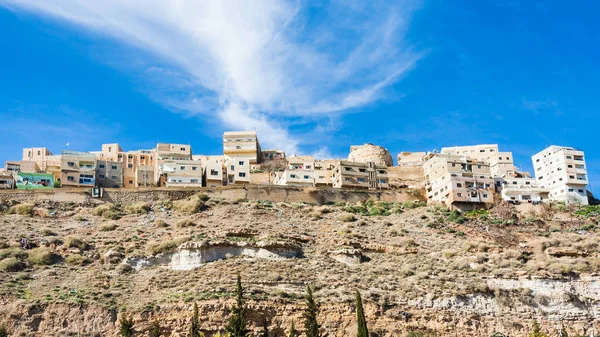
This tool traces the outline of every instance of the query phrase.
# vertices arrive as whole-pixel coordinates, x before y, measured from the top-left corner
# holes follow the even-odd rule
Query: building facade
[[[263,159],[263,157],[257,135],[255,131],[236,131],[232,132],[224,132],[223,137],[223,155],[228,159],[232,159],[234,158],[248,161],[250,165],[261,163]]]
[[[378,165],[373,162],[366,162],[368,163],[349,161],[338,161],[331,175],[332,185],[335,188],[373,189],[386,189],[389,187],[389,183],[387,171],[387,166],[383,165]]]
[[[72,151],[63,151],[61,155],[61,179],[60,177],[61,187],[94,187],[96,184],[96,155],[92,153]]]
[[[23,151],[22,161],[32,161],[36,163],[40,170],[45,171],[46,169],[47,157],[53,154],[45,147],[39,147],[35,148],[24,148]]]
[[[564,202],[568,204],[579,204],[588,205],[587,190],[588,179],[586,163],[583,151],[571,147],[559,146],[553,145],[532,156],[532,160],[536,179],[539,186],[548,189],[549,193],[549,200],[553,201]]]
[[[462,155],[430,154],[425,157],[423,166],[426,180],[426,192],[428,200],[436,202],[445,203],[448,207],[455,206],[461,208],[473,204],[481,204],[492,203],[494,194],[494,181],[491,176],[490,167],[488,162],[469,159]]]
[[[115,188],[119,188],[123,186],[123,172],[122,163],[115,161],[101,160],[97,160],[96,179],[97,184],[95,185],[98,187]]]

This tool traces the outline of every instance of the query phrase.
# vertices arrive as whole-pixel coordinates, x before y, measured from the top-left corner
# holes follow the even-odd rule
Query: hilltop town
[[[158,143],[154,149],[124,151],[118,143],[103,144],[101,151],[79,152],[66,150],[56,156],[46,148],[24,148],[21,160],[7,161],[0,173],[0,189],[38,189],[95,187],[102,188],[176,187],[181,188],[230,186],[235,185],[268,185],[310,187],[330,187],[336,189],[391,190],[409,187],[423,190],[428,201],[462,209],[470,209],[494,203],[494,198],[515,203],[557,202],[582,205],[588,205],[587,172],[583,151],[567,146],[551,146],[532,156],[534,175],[517,170],[511,152],[500,151],[497,144],[449,147],[442,148],[439,153],[414,152],[402,152],[397,155],[397,166],[394,166],[390,152],[383,147],[371,144],[351,146],[347,159],[316,159],[312,156],[287,155],[281,150],[262,150],[256,131],[241,131],[223,133],[223,153],[218,155],[193,154],[191,145]]]

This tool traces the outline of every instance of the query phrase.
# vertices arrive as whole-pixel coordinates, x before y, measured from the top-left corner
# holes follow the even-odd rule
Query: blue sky
[[[152,148],[157,141],[191,143],[194,153],[213,154],[221,152],[220,135],[224,130],[257,129],[264,148],[283,148],[289,153],[345,157],[351,144],[370,142],[386,146],[394,155],[400,151],[428,151],[448,146],[498,142],[502,150],[513,152],[517,165],[530,171],[531,155],[554,143],[585,149],[592,188],[600,192],[600,149],[595,132],[599,129],[600,28],[594,15],[600,11],[598,2],[534,1],[420,1],[365,2],[361,1],[299,2],[270,1],[254,2],[160,2],[132,0],[127,2],[27,1],[0,0],[0,75],[0,113],[4,125],[0,145],[0,162],[21,157],[21,147],[44,145],[59,153],[67,142],[75,150],[97,150],[104,142],[119,142],[124,149]]]

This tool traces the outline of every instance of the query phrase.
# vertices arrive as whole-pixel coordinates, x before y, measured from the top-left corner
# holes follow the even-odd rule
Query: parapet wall
[[[189,188],[185,189],[165,188],[121,189],[105,189],[103,198],[97,199],[92,199],[87,189],[60,189],[40,191],[29,190],[25,191],[0,191],[0,200],[15,200],[21,202],[46,201],[84,203],[92,203],[104,201],[127,204],[138,202],[149,202],[166,199],[175,200],[183,199],[198,193],[204,193],[212,197],[225,199],[234,201],[243,199],[250,200],[259,200],[275,202],[302,202],[314,204],[324,204],[334,202],[359,202],[371,199],[390,202],[394,201],[399,202],[418,200],[420,190],[404,189],[375,191],[359,190],[345,190],[329,188],[299,188],[284,186],[260,186],[250,185],[248,186],[235,186],[219,188]]]

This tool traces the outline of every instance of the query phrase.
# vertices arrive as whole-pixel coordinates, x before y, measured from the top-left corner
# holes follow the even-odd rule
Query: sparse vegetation
[[[114,230],[118,227],[117,224],[113,223],[107,223],[100,226],[99,230],[103,232],[113,231]]]
[[[198,213],[204,211],[207,207],[205,203],[207,197],[204,193],[199,195],[196,195],[184,200],[178,200],[173,202],[173,209],[178,212],[186,214],[191,214]]]
[[[65,262],[69,265],[76,266],[81,266],[85,265],[90,262],[87,258],[79,254],[71,254],[65,258]]]
[[[64,241],[63,245],[68,248],[78,248],[82,250],[85,250],[89,248],[88,244],[82,239],[80,237],[76,236],[67,236],[64,240]]]
[[[176,226],[178,228],[186,228],[196,226],[196,224],[190,219],[184,219],[177,221]]]
[[[45,265],[49,265],[53,264],[57,262],[58,256],[51,251],[50,249],[46,248],[34,248],[28,252],[28,260],[31,265],[38,265],[40,266]]]
[[[160,254],[167,253],[172,251],[178,247],[183,243],[188,241],[192,238],[188,236],[184,236],[172,240],[168,240],[159,242],[150,242],[147,246],[147,250],[150,255],[155,255]]]
[[[22,204],[17,204],[9,208],[9,213],[12,214],[16,214],[29,216],[33,215],[33,213],[34,205],[29,203],[24,203]]]
[[[7,272],[16,272],[20,271],[24,268],[24,264],[18,259],[14,257],[10,257],[0,260],[0,270]]]
[[[111,203],[112,204],[106,204],[98,206],[92,211],[93,215],[97,216],[101,216],[107,219],[116,220],[120,219],[122,215],[120,211],[117,207],[116,205]]]
[[[124,211],[128,214],[132,214],[136,215],[147,214],[151,209],[151,205],[148,203],[144,202],[140,202],[140,203],[131,204],[126,206]]]

